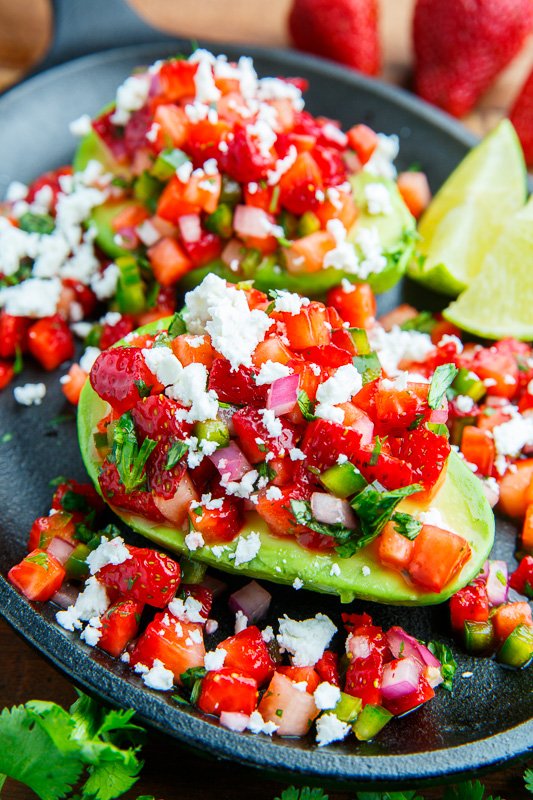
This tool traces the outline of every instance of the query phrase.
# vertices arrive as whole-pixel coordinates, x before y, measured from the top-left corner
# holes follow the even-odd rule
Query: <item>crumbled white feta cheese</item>
[[[19,181],[12,181],[8,186],[6,192],[5,198],[6,202],[15,202],[20,201],[25,199],[28,194],[29,189],[27,185]]]
[[[168,669],[164,666],[163,662],[158,659],[154,659],[153,665],[147,672],[143,672],[142,677],[144,684],[148,687],[158,691],[167,691],[171,690],[174,684],[174,677],[172,671]]]
[[[225,659],[227,655],[227,651],[222,648],[218,648],[215,650],[210,652],[206,652],[204,659],[204,666],[207,671],[215,671],[219,670],[223,668]]]
[[[14,397],[17,403],[24,406],[41,405],[42,402],[46,394],[46,387],[44,383],[27,383],[22,386],[15,387],[13,391]]]
[[[175,598],[168,604],[168,609],[171,614],[179,619],[193,623],[204,623],[205,619],[201,612],[203,609],[202,603],[192,596],[188,596],[184,601],[180,598]]]
[[[370,183],[365,186],[364,191],[368,212],[372,215],[387,215],[392,213],[392,208],[390,194],[388,189],[383,183]]]
[[[79,362],[81,369],[88,374],[89,374],[96,360],[102,351],[98,347],[88,346],[85,350]]]
[[[260,535],[256,532],[251,532],[247,537],[240,535],[237,540],[237,545],[235,551],[235,557],[234,564],[236,568],[251,561],[258,555],[261,547],[261,542]]]
[[[86,560],[91,575],[96,574],[100,569],[109,564],[119,565],[132,558],[132,556],[123,539],[119,536],[109,539],[103,535],[97,548],[89,553]]]
[[[258,710],[254,710],[249,718],[247,728],[251,733],[256,734],[263,733],[270,736],[277,730],[279,726],[272,722],[265,722],[261,714]]]
[[[295,590],[299,590],[304,586],[304,582],[298,577],[296,577],[293,582],[292,585]]]
[[[23,316],[33,318],[40,318],[55,315],[61,291],[61,283],[58,279],[44,280],[36,278],[30,278],[18,284],[0,289],[0,307],[4,308],[7,314],[15,316]],[[3,270],[0,261],[0,272]]]
[[[363,576],[368,577],[371,573],[371,569],[367,565],[363,565],[361,569]]]
[[[271,642],[274,638],[274,632],[272,627],[271,626],[267,626],[261,633],[261,635],[263,639],[267,644]]]
[[[341,691],[338,687],[328,682],[321,682],[317,687],[313,695],[316,705],[319,710],[330,710],[335,708],[341,698]]]
[[[278,312],[285,312],[295,316],[300,313],[301,309],[310,303],[309,299],[285,290],[275,290],[275,297],[274,310]]]
[[[389,376],[396,376],[399,372],[399,364],[403,361],[423,362],[429,354],[434,350],[434,346],[429,335],[416,331],[404,331],[395,325],[388,333],[379,325],[375,325],[367,332],[371,348],[377,352],[382,367]]]
[[[439,509],[435,508],[431,508],[426,511],[420,512],[418,515],[418,520],[423,524],[434,526],[439,528],[446,529],[446,524]]]
[[[346,242],[347,232],[343,224],[339,219],[333,219],[328,221],[327,226],[327,230],[332,236],[335,241],[335,247],[328,251],[325,255],[323,261],[323,268],[329,268],[330,267],[355,274],[359,274],[360,265],[358,256],[352,243],[347,241]]]
[[[84,114],[69,123],[69,130],[71,134],[77,137],[83,137],[91,133],[92,129],[92,123],[91,118],[88,114]]]
[[[282,648],[291,653],[293,666],[314,666],[321,657],[336,631],[335,625],[326,615],[319,613],[315,617],[299,621],[291,619],[286,615],[279,621],[280,632],[277,637],[277,641]]]
[[[98,582],[95,576],[92,576],[86,581],[83,592],[78,595],[74,604],[70,606],[65,610],[57,612],[56,619],[61,626],[70,631],[81,628],[81,621],[88,621],[94,617],[99,617],[106,611],[109,606],[110,602],[105,586]]]
[[[340,567],[337,563],[333,563],[330,569],[330,576],[338,576],[342,573]]]
[[[469,413],[475,405],[474,400],[470,396],[466,395],[458,395],[455,399],[455,403],[459,411],[463,413]]]
[[[90,280],[91,289],[99,300],[107,300],[115,295],[120,274],[119,266],[111,262],[102,273],[95,273]]]
[[[80,638],[85,641],[88,645],[92,647],[96,646],[102,635],[102,624],[99,618],[90,618],[89,623],[81,633]]]
[[[208,374],[205,364],[193,362],[182,369],[176,381],[166,389],[167,396],[177,400],[190,409],[184,418],[192,423],[216,418],[218,413],[218,402],[216,394],[213,390],[207,390]]]
[[[266,493],[266,497],[268,500],[275,501],[280,499],[284,496],[280,488],[274,485],[272,485],[267,489]]]
[[[317,403],[314,414],[318,417],[342,423],[344,419],[344,411],[334,407],[340,404],[347,402],[362,389],[362,376],[352,364],[340,366],[331,377],[318,386],[316,395]]]
[[[364,171],[374,175],[390,179],[394,179],[396,175],[396,170],[393,163],[399,152],[399,138],[395,135],[388,136],[382,133],[378,133],[378,142],[376,148],[367,162],[364,166]]]
[[[116,99],[115,110],[110,118],[112,123],[123,126],[127,124],[133,112],[142,108],[146,102],[149,94],[151,79],[148,74],[129,76],[118,88],[116,94]]]
[[[129,664],[131,659],[130,652],[126,651],[122,653],[120,657],[120,661],[124,663]]]
[[[517,457],[524,447],[533,445],[533,416],[517,416],[512,419],[500,425],[494,427],[492,433],[493,433],[496,450],[499,455],[504,456]]]
[[[301,461],[305,460],[306,457],[302,450],[296,447],[293,447],[289,452],[289,456],[291,461]]]
[[[278,379],[284,377],[289,376],[292,372],[291,368],[283,364],[271,360],[267,360],[262,364],[259,372],[256,378],[256,384],[259,385],[271,384]]]
[[[283,432],[281,421],[276,417],[273,409],[268,409],[260,409],[260,413],[262,417],[262,420],[269,434],[273,439],[281,436]]]
[[[205,545],[204,539],[201,533],[197,531],[192,531],[186,535],[184,540],[185,544],[189,551],[193,552]]]
[[[196,102],[207,104],[216,103],[221,95],[220,91],[216,86],[213,71],[213,65],[215,60],[212,54],[203,49],[197,49],[189,59],[190,62],[199,64],[194,76]]]
[[[235,618],[235,627],[234,629],[236,635],[248,627],[248,619],[241,610],[237,610]]]
[[[146,348],[142,351],[148,369],[156,376],[157,380],[165,386],[173,385],[178,381],[183,371],[183,367],[181,363],[169,347],[163,346],[158,347]]]
[[[320,716],[316,721],[316,741],[319,746],[324,746],[336,741],[340,741],[346,738],[351,730],[351,726],[343,722],[333,713],[328,713]]]

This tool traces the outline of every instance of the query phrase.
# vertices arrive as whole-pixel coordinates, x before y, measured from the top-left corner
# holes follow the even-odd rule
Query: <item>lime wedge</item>
[[[509,337],[526,340],[533,340],[533,196],[525,206],[511,218],[491,252],[486,255],[481,270],[464,293],[443,312],[446,319],[464,330],[489,339]]]
[[[418,230],[420,237],[418,251],[424,258],[411,266],[409,273],[415,280],[437,291],[455,296],[465,289],[480,270],[484,259],[498,238],[510,216],[524,205],[527,191],[526,172],[522,150],[514,128],[508,120],[503,120],[487,137],[466,156],[440,189],[421,219]]]

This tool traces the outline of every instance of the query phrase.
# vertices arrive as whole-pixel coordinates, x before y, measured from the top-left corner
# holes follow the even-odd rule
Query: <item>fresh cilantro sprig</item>
[[[142,486],[145,480],[144,467],[157,442],[147,437],[139,448],[133,420],[131,412],[127,412],[118,419],[113,431],[113,443],[112,458],[116,464],[120,479],[127,494]]]
[[[379,535],[386,523],[390,520],[397,505],[405,498],[421,490],[420,484],[414,484],[389,491],[382,490],[374,483],[365,487],[351,502],[352,507],[358,515],[361,527],[361,535],[358,541],[358,548],[364,547]]]
[[[297,400],[300,411],[305,420],[312,421],[316,418],[314,412],[315,408],[315,404],[311,401],[308,395],[303,389],[298,392]]]
[[[177,439],[172,441],[167,454],[167,461],[165,467],[168,471],[169,470],[176,466],[188,450],[189,446],[183,441]]]
[[[458,372],[457,368],[454,364],[448,363],[437,367],[433,375],[430,386],[428,396],[428,404],[431,409],[436,409],[440,407],[442,403],[447,390],[450,387]]]
[[[180,312],[176,312],[173,316],[168,328],[168,336],[172,339],[176,338],[179,335],[183,334],[187,332],[186,324]]]
[[[0,716],[0,787],[7,777],[29,786],[41,800],[60,800],[70,795],[76,785],[80,800],[113,800],[128,791],[137,780],[142,764],[138,757],[139,746],[144,733],[143,729],[132,722],[133,710],[124,711],[108,710],[80,692],[78,699],[67,711],[55,703],[35,700],[2,712]]]
[[[291,786],[283,790],[280,797],[277,797],[273,800],[329,800],[329,796],[320,788],[313,788],[305,786],[300,788],[293,786]]]
[[[342,557],[349,557],[358,549],[357,540],[359,533],[356,529],[349,528],[340,523],[329,524],[318,521],[313,515],[309,502],[300,500],[290,500],[292,513],[296,522],[307,527],[316,532],[333,538],[337,544],[336,553]]]
[[[525,787],[529,792],[533,794],[533,769],[527,769],[524,774],[524,777]]]
[[[441,663],[441,672],[444,680],[442,686],[450,692],[453,690],[453,680],[458,666],[455,660],[451,650],[448,646],[441,642],[437,641],[429,641],[428,648]]]
[[[412,541],[417,537],[422,527],[422,523],[410,514],[403,512],[395,512],[391,518],[394,528],[397,532]]]

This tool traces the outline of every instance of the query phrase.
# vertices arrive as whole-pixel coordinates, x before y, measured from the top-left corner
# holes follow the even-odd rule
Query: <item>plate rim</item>
[[[31,645],[73,681],[113,705],[129,702],[144,723],[205,754],[206,744],[210,755],[291,779],[323,779],[338,786],[385,785],[393,781],[395,786],[413,784],[441,779],[452,780],[473,770],[487,769],[523,756],[533,748],[533,718],[497,734],[460,745],[410,754],[365,756],[335,752],[332,748],[291,749],[261,736],[262,748],[255,747],[256,738],[251,734],[235,733],[204,717],[182,712],[180,708],[167,705],[173,726],[164,726],[160,716],[162,698],[133,683],[133,677],[126,678],[91,657],[93,649],[56,627],[0,575],[0,615]],[[385,103],[406,109],[468,149],[479,139],[454,119],[403,89],[349,70],[330,61],[295,51],[238,44],[201,41],[201,45],[216,51],[273,59],[296,72],[303,66],[327,78],[360,88],[382,99]],[[156,42],[112,48],[76,58],[29,77],[0,96],[0,111],[50,83],[59,82],[64,76],[132,58],[155,57],[171,50],[169,41]],[[171,49],[190,48],[190,41],[177,38]]]

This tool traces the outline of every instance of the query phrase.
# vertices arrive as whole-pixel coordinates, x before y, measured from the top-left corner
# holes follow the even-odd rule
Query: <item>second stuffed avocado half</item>
[[[416,239],[416,222],[403,200],[393,179],[362,171],[348,177],[358,216],[347,228],[347,237],[361,263],[365,261],[365,234],[376,237],[384,262],[379,270],[364,276],[376,294],[386,292],[401,279],[413,257]],[[237,270],[233,269],[221,258],[217,257],[186,272],[179,279],[180,289],[188,290],[201,283],[206,274],[212,272],[229,281],[252,280],[258,290],[286,289],[313,297],[322,296],[345,278],[353,283],[361,280],[356,273],[331,266],[318,269],[295,271],[286,268],[285,249],[290,242],[310,234],[320,233],[321,223],[312,211],[299,216],[283,211],[275,218],[283,232],[278,249],[271,253],[265,253],[253,246],[242,245],[243,255]],[[146,249],[140,246],[137,250],[122,246],[112,223],[120,213],[144,205],[149,213],[154,213],[168,178],[159,180],[165,168],[155,161],[152,168],[135,177],[128,166],[118,163],[95,131],[91,131],[80,142],[72,164],[76,172],[83,172],[91,162],[98,162],[105,173],[110,173],[126,193],[119,199],[109,199],[93,209],[89,223],[95,230],[97,244],[112,259],[135,256],[146,261]],[[219,207],[203,221],[208,230],[219,232],[221,208],[227,218],[224,224],[230,226],[236,205],[244,202],[242,188],[237,182],[229,180],[227,192],[224,182]],[[369,186],[377,192],[383,209],[382,213],[370,212],[367,190]],[[178,151],[168,151],[169,163]],[[230,232],[223,231],[222,238],[229,241]]]
[[[477,576],[490,552],[494,537],[494,515],[486,499],[481,483],[453,450],[448,459],[445,478],[430,501],[417,501],[416,496],[403,499],[396,510],[415,515],[430,509],[439,513],[447,528],[458,533],[468,542],[471,552],[468,560],[441,592],[435,593],[414,584],[401,573],[383,566],[378,558],[376,541],[347,558],[342,558],[333,553],[314,552],[303,547],[293,538],[275,536],[256,512],[245,512],[245,520],[238,539],[257,534],[261,546],[253,559],[235,567],[236,540],[222,543],[223,547],[205,545],[191,553],[184,540],[188,530],[179,529],[169,523],[158,523],[114,507],[108,498],[104,498],[123,521],[155,544],[221,570],[288,585],[298,581],[305,589],[339,596],[341,602],[347,603],[357,598],[381,603],[401,605],[427,605],[441,603]],[[81,395],[78,413],[78,430],[81,452],[88,472],[98,491],[101,460],[94,445],[93,436],[98,424],[109,411],[109,405],[100,398],[87,380]],[[168,326],[169,320],[161,320],[140,330],[144,333],[154,334]]]

